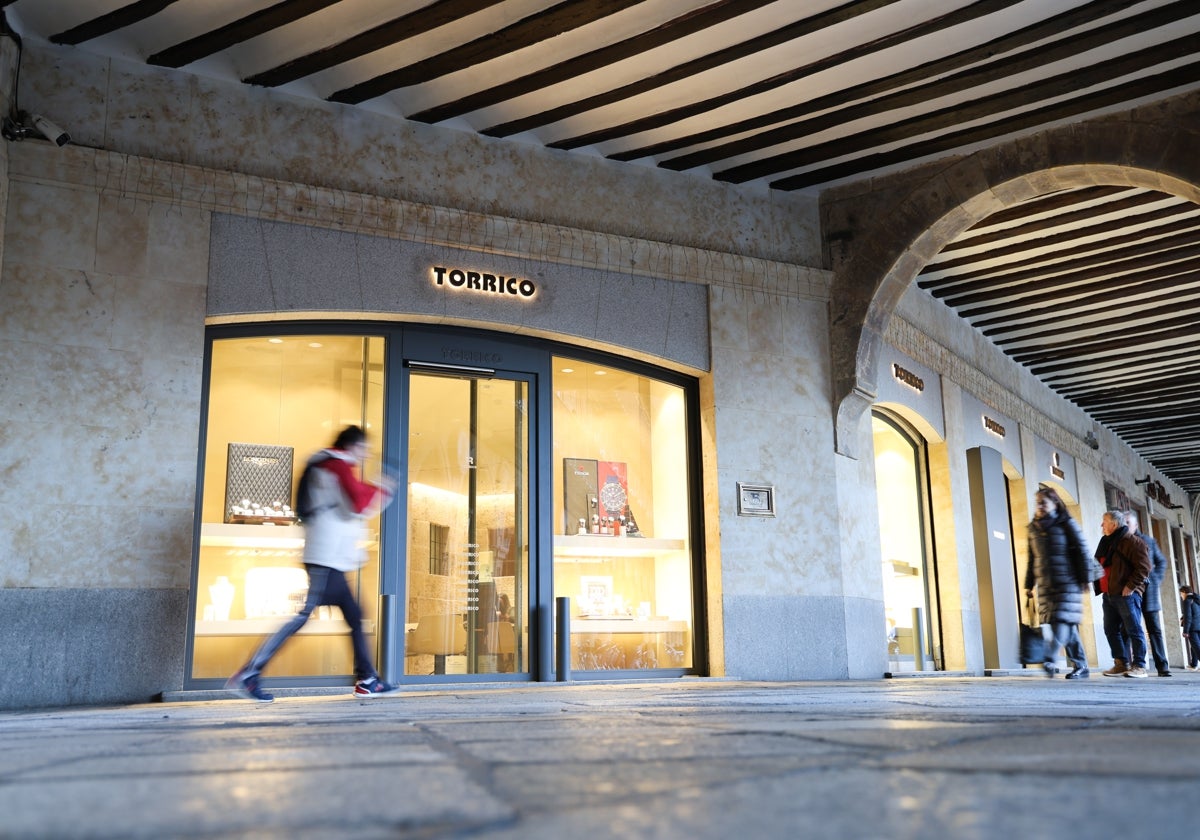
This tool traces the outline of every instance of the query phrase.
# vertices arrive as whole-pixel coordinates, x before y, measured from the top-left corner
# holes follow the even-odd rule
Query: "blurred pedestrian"
[[[365,460],[369,450],[364,430],[357,426],[350,426],[340,432],[331,447],[315,453],[306,464],[311,471],[304,494],[311,494],[311,499],[297,500],[298,510],[303,503],[312,510],[304,515],[305,541],[303,560],[309,578],[305,604],[295,616],[264,642],[251,659],[225,683],[228,690],[261,703],[273,702],[274,697],[260,687],[260,674],[281,646],[305,624],[314,610],[321,605],[338,606],[350,629],[356,680],[354,696],[368,698],[396,692],[399,687],[380,680],[362,629],[362,612],[346,580],[346,573],[360,568],[367,559],[361,545],[365,537],[364,520],[392,500],[396,483],[386,476],[380,486],[360,480],[354,470]]]
[[[1048,677],[1053,677],[1057,671],[1056,663],[1059,647],[1063,647],[1072,670],[1066,675],[1066,679],[1082,679],[1090,676],[1086,657],[1077,628],[1083,619],[1084,590],[1088,583],[1087,576],[1088,559],[1081,530],[1054,489],[1042,486],[1035,495],[1035,513],[1028,532],[1029,559],[1025,579],[1026,596],[1031,597],[1036,587],[1039,619],[1041,623],[1050,625],[1055,644],[1047,647],[1043,667]]]

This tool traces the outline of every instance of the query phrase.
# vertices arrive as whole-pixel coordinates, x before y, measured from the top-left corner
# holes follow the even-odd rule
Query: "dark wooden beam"
[[[548,145],[552,148],[568,150],[598,143],[664,126],[684,119],[710,113],[716,109],[752,96],[767,92],[839,66],[848,61],[864,57],[941,31],[1014,5],[1016,0],[978,0],[969,5],[865,43],[831,57],[827,57],[736,90],[619,125],[556,141]]]
[[[1158,267],[1164,262],[1190,260],[1200,256],[1200,245],[1193,236],[1185,234],[1171,237],[1164,241],[1121,249],[1118,256],[1103,254],[1074,260],[1069,267],[1050,265],[1000,275],[995,273],[956,287],[946,294],[931,293],[956,310],[966,306],[990,302],[1000,293],[1011,296],[1026,292],[1034,294],[1054,288],[1059,289],[1081,281]]]
[[[1098,215],[1122,214],[1122,218],[1101,224],[1121,225],[1125,217],[1137,216],[1149,221],[1159,218],[1168,218],[1197,208],[1182,199],[1159,192],[1125,190],[1125,195],[1102,205],[1095,204],[1050,215],[1043,209],[1032,209],[1018,217],[1009,219],[1009,225],[973,235],[969,231],[962,234],[954,241],[943,247],[938,257],[966,250],[977,251],[986,246],[989,260],[998,251],[1011,251],[1013,241],[1019,245],[1031,240],[1046,242],[1053,238],[1066,239],[1088,235],[1102,226],[1091,223]],[[940,273],[948,266],[953,266],[979,258],[968,255],[959,258],[951,257],[930,262],[918,275]],[[1155,210],[1143,210],[1148,204],[1159,203],[1169,199],[1176,201],[1176,206]],[[1057,228],[1070,228],[1064,232],[1044,234]],[[1028,221],[1018,221],[1026,216],[1030,217]]]
[[[644,0],[565,0],[557,5],[494,32],[442,53],[413,63],[336,92],[327,98],[331,101],[356,105],[394,90],[422,83],[541,42],[586,25],[638,4]]]
[[[712,145],[659,163],[663,168],[679,171],[711,164],[794,141],[859,120],[866,120],[895,111],[918,108],[961,92],[1039,69],[1180,18],[1190,13],[1180,8],[1155,9],[1136,20],[1129,18],[1062,38],[1057,36],[1083,23],[1091,22],[1132,5],[1128,0],[1116,0],[1085,5],[947,57],[876,80],[818,98],[629,153],[614,155],[614,159],[629,160],[650,154],[665,155],[667,144],[679,149],[703,143]],[[726,143],[712,144],[714,138],[742,135]],[[1045,45],[1026,50],[1020,48],[1049,39]]]
[[[1141,213],[1135,212],[1087,227],[1081,227],[1039,237],[1039,231],[1060,227],[1071,222],[1048,220],[1022,227],[1022,233],[1012,229],[1004,239],[1008,244],[997,244],[981,253],[964,254],[950,259],[930,263],[924,271],[943,273],[942,277],[931,280],[931,284],[954,282],[954,269],[967,269],[984,259],[990,262],[1003,261],[1003,269],[1018,268],[1045,262],[1046,256],[1028,253],[1035,250],[1053,249],[1053,258],[1060,260],[1146,241],[1150,237],[1189,233],[1200,240],[1200,218],[1195,215],[1196,206],[1182,201],[1178,204]],[[1079,212],[1093,217],[1111,212],[1106,207]],[[1169,197],[1164,194],[1150,194],[1147,203],[1160,202]],[[1133,225],[1146,226],[1143,230],[1127,233]],[[1101,241],[1078,241],[1103,235]],[[986,245],[981,241],[976,247]]]
[[[502,0],[439,0],[333,45],[286,62],[243,79],[246,83],[269,87],[279,86],[316,73],[375,51],[410,39],[496,4]]]
[[[720,1],[677,17],[659,26],[617,43],[605,46],[511,81],[472,93],[464,97],[408,115],[411,120],[432,124],[531,93],[640,55],[770,4],[776,0],[720,0]]]
[[[1127,103],[1177,87],[1191,86],[1200,81],[1200,63],[1194,63],[1111,87],[1107,89],[967,129],[949,132],[941,136],[921,138],[917,142],[885,152],[864,156],[851,161],[822,167],[771,182],[771,188],[787,191],[802,189],[854,177],[859,177],[883,168],[910,163],[917,159],[975,144],[995,141],[999,137],[1022,131],[1027,131],[1057,121],[1077,118],[1082,114]]]
[[[826,142],[774,155],[714,173],[715,180],[738,183],[754,180],[832,159],[952,129],[965,123],[992,117],[1001,117],[1001,122],[1021,123],[1022,115],[1010,115],[1027,105],[1073,95],[1116,79],[1138,73],[1162,64],[1168,58],[1196,55],[1200,50],[1200,33],[1192,33],[1174,41],[1126,54],[1117,59],[1103,60],[1086,69],[1076,69],[1002,92],[945,107],[914,117]],[[798,137],[808,136],[803,131]]]
[[[843,5],[793,23],[776,30],[688,62],[663,72],[629,84],[539,113],[484,129],[481,133],[495,137],[506,137],[635,96],[727,64],[839,23],[845,22],[893,3],[898,0],[855,0]]]
[[[335,4],[341,0],[284,0],[273,6],[260,10],[219,28],[202,34],[155,53],[146,59],[148,64],[167,67],[178,68],[279,27],[286,25]]]
[[[118,8],[108,13],[50,37],[52,43],[66,45],[76,45],[107,34],[139,22],[154,15],[173,4],[177,0],[137,0],[139,1]]]

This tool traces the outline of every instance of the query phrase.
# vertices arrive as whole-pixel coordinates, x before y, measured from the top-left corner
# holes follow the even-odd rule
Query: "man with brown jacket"
[[[1132,656],[1124,677],[1144,678],[1148,675],[1145,668],[1147,648],[1145,636],[1142,629],[1142,598],[1152,568],[1146,544],[1128,530],[1124,511],[1110,510],[1103,515],[1102,530],[1108,539],[1108,554],[1102,561],[1108,573],[1108,592],[1120,613],[1123,629],[1130,643]]]

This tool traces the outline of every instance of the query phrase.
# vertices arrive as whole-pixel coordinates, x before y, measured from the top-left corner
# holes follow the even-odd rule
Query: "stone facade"
[[[238,287],[220,261],[238,257],[211,240],[228,222],[411,243],[627,279],[654,302],[656,283],[687,283],[706,289],[708,359],[672,346],[671,333],[602,334],[582,309],[562,323],[517,324],[452,312],[422,313],[422,320],[545,336],[644,359],[695,375],[700,385],[709,673],[761,679],[875,678],[888,667],[881,637],[883,612],[868,411],[837,411],[852,390],[867,406],[879,343],[897,348],[941,376],[947,441],[931,456],[948,489],[936,520],[955,595],[944,607],[954,667],[980,671],[978,591],[973,577],[960,410],[964,397],[981,401],[1079,459],[1080,506],[1089,520],[1103,507],[1103,479],[1146,467],[1102,429],[1099,456],[1078,442],[1091,421],[1014,366],[951,314],[906,287],[932,238],[898,224],[866,255],[823,263],[819,236],[896,199],[895,189],[841,196],[820,217],[813,198],[748,192],[693,177],[572,157],[175,73],[26,44],[20,78],[22,103],[68,126],[77,145],[58,150],[37,141],[2,146],[0,317],[0,459],[6,465],[0,507],[0,707],[139,701],[182,689],[196,498],[205,324],[287,319],[346,307],[319,296],[282,298]],[[876,214],[920,221],[940,237],[1001,202],[981,176],[936,214]],[[739,480],[776,486],[776,518],[737,517],[735,487]],[[350,316],[378,315],[387,305],[363,296]],[[0,38],[9,76],[15,63],[10,43]],[[1012,173],[1031,190],[1033,174]]]

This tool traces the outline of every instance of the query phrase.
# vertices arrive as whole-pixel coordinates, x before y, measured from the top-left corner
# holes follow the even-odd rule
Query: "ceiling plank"
[[[919,23],[877,39],[863,43],[837,54],[767,78],[741,88],[700,101],[669,109],[622,124],[555,141],[546,145],[552,148],[570,150],[661,127],[687,118],[709,113],[723,106],[770,91],[848,62],[921,38],[926,37],[1013,5],[1020,0],[979,0],[969,5]]]
[[[855,121],[913,107],[1080,55],[1085,51],[1158,27],[1193,13],[1176,4],[1062,38],[1054,38],[1071,28],[1114,13],[1133,5],[1129,0],[1086,4],[1012,33],[1005,34],[986,43],[924,65],[812,100],[648,147],[612,156],[618,160],[631,160],[751,131],[757,133],[659,162],[663,168],[682,171],[794,141]],[[999,57],[1042,40],[1042,46]]]
[[[607,45],[511,81],[471,93],[464,97],[408,115],[408,119],[433,124],[546,88],[653,50],[770,4],[777,0],[722,0],[708,6],[686,13],[650,30],[616,43]]]
[[[202,34],[150,55],[146,60],[151,65],[178,68],[295,21],[340,2],[340,0],[285,0],[270,7],[260,10],[219,28]]]
[[[1132,52],[1118,59],[1103,61],[1086,69],[1075,68],[1032,84],[1021,85],[1010,90],[957,103],[905,120],[893,122],[876,129],[838,138],[827,142],[770,156],[714,173],[715,180],[737,183],[755,180],[793,169],[950,129],[962,124],[1015,111],[1032,102],[1041,102],[1068,96],[1115,79],[1135,74],[1174,58],[1193,56],[1200,52],[1200,33],[1193,33],[1164,44]],[[807,137],[811,132],[801,130],[795,137]]]
[[[639,4],[645,0],[565,0],[560,3],[492,33],[487,34],[455,48],[383,74],[338,91],[328,97],[329,101],[351,104],[358,104],[397,89],[422,83],[521,49],[595,22],[623,10]]]
[[[178,0],[137,0],[139,1],[118,8],[106,14],[80,24],[68,30],[50,36],[49,40],[53,43],[63,45],[76,45],[111,33],[151,17]]]
[[[522,118],[483,129],[481,133],[488,136],[503,137],[526,131],[633,97],[741,59],[869,13],[899,0],[856,0],[838,7],[790,24],[782,28],[710,54],[630,84]]]
[[[898,148],[861,157],[847,162],[829,165],[770,182],[770,188],[792,191],[866,175],[882,168],[911,163],[964,146],[976,145],[1061,120],[1068,120],[1090,112],[1134,101],[1159,91],[1185,87],[1200,82],[1200,62],[1191,64],[1135,80],[1065,102],[1039,108],[986,124],[948,133],[938,137],[924,138],[915,143]]]
[[[439,0],[328,47],[299,57],[243,79],[245,83],[268,87],[280,86],[352,60],[377,50],[413,39],[434,29],[497,4],[503,0]]]

